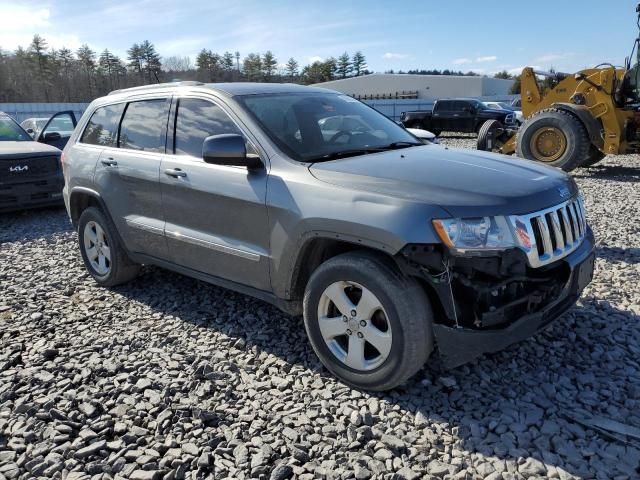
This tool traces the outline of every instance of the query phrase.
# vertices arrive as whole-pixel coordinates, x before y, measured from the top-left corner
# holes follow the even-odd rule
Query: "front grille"
[[[582,198],[578,197],[553,207],[530,214],[510,217],[512,224],[518,233],[517,237],[523,249],[527,254],[530,266],[537,267],[546,265],[562,258],[574,251],[581,243],[586,235],[587,225],[584,204]],[[526,233],[521,230],[526,229]]]
[[[47,176],[60,172],[60,163],[58,155],[32,158],[3,160],[0,156],[0,183],[6,181],[21,181],[36,177]]]

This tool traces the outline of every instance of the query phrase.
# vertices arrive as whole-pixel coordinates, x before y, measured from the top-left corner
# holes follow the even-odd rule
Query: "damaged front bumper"
[[[485,353],[495,352],[533,335],[573,306],[583,290],[592,280],[595,259],[593,234],[589,228],[587,234],[579,247],[567,256],[546,268],[532,269],[526,265],[526,260],[516,252],[505,252],[503,257],[476,257],[460,259],[441,254],[434,249],[431,255],[421,256],[409,250],[404,252],[405,266],[412,274],[420,277],[430,284],[441,308],[433,329],[439,353],[445,368],[455,368]],[[435,267],[439,261],[447,268],[439,273]]]

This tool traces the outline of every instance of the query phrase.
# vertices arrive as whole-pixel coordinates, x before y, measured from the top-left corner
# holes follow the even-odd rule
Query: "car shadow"
[[[598,246],[596,249],[597,256],[611,262],[629,264],[640,264],[640,248],[629,247],[629,248],[618,247]]]
[[[0,213],[0,244],[14,242],[24,242],[40,238],[46,238],[56,234],[71,232],[73,229],[65,210],[63,206],[54,206],[52,207],[44,207],[36,209],[31,209],[15,212],[10,212]]]
[[[594,179],[602,179],[623,182],[628,182],[635,183],[640,182],[640,168],[630,166],[609,164],[597,164],[591,167],[583,168],[578,169],[576,172],[573,172],[573,176],[577,178]]]
[[[592,477],[589,467],[594,443],[594,433],[583,428],[571,418],[593,412],[612,417],[606,401],[612,387],[605,383],[590,383],[590,379],[611,378],[622,373],[612,370],[609,361],[591,361],[591,352],[601,352],[605,359],[612,335],[638,324],[640,317],[588,296],[542,332],[501,352],[485,355],[470,363],[449,371],[443,371],[436,360],[403,386],[386,393],[361,392],[367,398],[374,398],[413,420],[415,431],[394,433],[407,441],[406,449],[395,453],[402,455],[412,446],[449,452],[454,448],[468,458],[482,457],[482,461],[504,465],[505,472],[533,458],[577,477]],[[141,276],[130,284],[113,290],[136,302],[146,303],[157,314],[221,332],[227,345],[259,353],[269,353],[320,376],[324,382],[337,382],[321,364],[311,349],[300,317],[292,317],[262,301],[154,267],[145,267]],[[637,372],[624,380],[629,396],[640,391],[640,376]],[[597,444],[615,453],[626,446],[601,436]],[[618,474],[634,477],[633,469],[639,467],[620,463]],[[623,346],[629,364],[637,366],[637,359],[629,349]],[[596,330],[583,328],[585,320],[598,326]],[[617,421],[626,423],[624,412],[618,411]],[[210,308],[212,298],[216,299],[217,309]],[[212,354],[221,346],[211,345]],[[446,423],[452,428],[443,430],[442,423]],[[616,364],[624,363],[623,359],[616,358]]]

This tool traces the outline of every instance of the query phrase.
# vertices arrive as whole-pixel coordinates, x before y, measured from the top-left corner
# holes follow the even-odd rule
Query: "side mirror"
[[[61,139],[62,138],[60,133],[58,132],[49,132],[44,134],[43,139],[44,142],[48,142],[57,141]]]
[[[35,132],[33,128],[27,128],[26,131],[29,135],[33,137],[35,134]]]
[[[238,166],[245,167],[249,169],[263,168],[263,164],[259,157],[251,154],[247,154],[245,140],[243,136],[236,134],[221,134],[207,137],[203,144],[203,158],[206,163],[221,165]]]

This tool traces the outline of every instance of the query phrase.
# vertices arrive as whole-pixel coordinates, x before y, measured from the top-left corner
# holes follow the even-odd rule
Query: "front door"
[[[268,242],[269,235],[266,202],[267,170],[249,171],[245,168],[207,164],[202,157],[203,140],[208,136],[226,133],[244,134],[237,125],[221,106],[209,98],[183,97],[178,100],[175,121],[174,147],[163,158],[160,176],[166,235],[172,261],[179,265],[201,272],[263,290],[270,290]],[[249,142],[248,149],[256,151]]]
[[[54,114],[49,120],[38,136],[37,142],[51,145],[61,150],[64,148],[76,126],[77,122],[73,111],[64,111]]]
[[[159,179],[160,164],[165,150],[166,132],[170,100],[166,98],[151,98],[129,102],[126,106],[120,105],[105,108],[124,108],[124,112],[120,125],[117,144],[103,149],[95,170],[95,181],[111,215],[128,250],[166,259],[168,252],[166,241],[164,237],[164,224]]]

